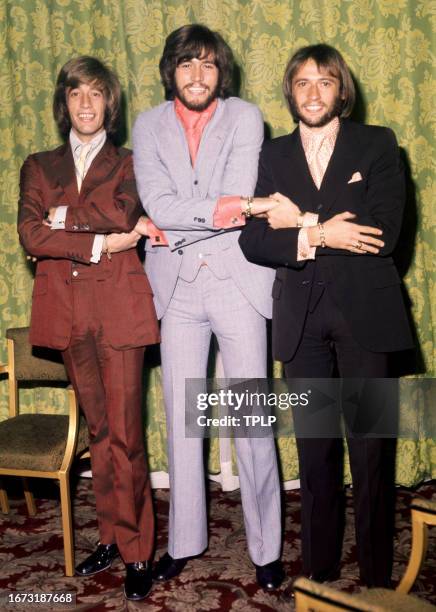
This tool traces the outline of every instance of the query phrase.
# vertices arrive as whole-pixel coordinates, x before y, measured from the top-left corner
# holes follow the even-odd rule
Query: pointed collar
[[[300,135],[303,147],[305,151],[309,151],[314,148],[319,148],[324,141],[328,141],[332,146],[333,149],[340,127],[340,122],[338,117],[334,117],[331,121],[321,128],[314,129],[300,121],[299,126]]]
[[[208,107],[202,111],[197,111],[189,109],[176,97],[175,100],[175,111],[185,130],[202,130],[212,117],[217,107],[218,99],[214,99]]]
[[[76,134],[73,130],[70,130],[69,139],[70,144],[74,159],[77,160],[79,159],[81,151],[83,147],[89,147],[89,151],[87,156],[91,156],[94,158],[101,149],[106,141],[107,137],[106,131],[99,132],[93,139],[87,142],[83,142]]]

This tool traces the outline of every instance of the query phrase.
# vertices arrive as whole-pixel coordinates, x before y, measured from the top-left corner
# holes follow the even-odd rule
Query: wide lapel
[[[219,99],[217,107],[212,118],[205,128],[201,139],[196,160],[195,172],[201,196],[206,197],[208,193],[210,183],[212,179],[215,167],[225,140],[229,133],[230,123],[229,111],[224,100]]]
[[[362,151],[358,139],[353,130],[353,124],[348,121],[341,120],[340,128],[332,155],[326,170],[320,189],[320,195],[322,199],[324,211],[328,211],[332,206],[341,193],[346,188],[348,181],[358,166]]]
[[[175,106],[173,102],[169,102],[163,112],[157,127],[157,133],[159,140],[159,149],[163,152],[165,164],[171,177],[176,180],[178,192],[188,194],[192,189],[192,168],[188,146],[183,127],[177,118],[175,110]]]
[[[279,167],[272,169],[275,178],[275,182],[278,191],[288,197],[304,211],[313,211],[314,196],[317,190],[312,178],[307,162],[305,153],[302,144],[299,130],[297,127],[291,134],[282,140],[281,147],[280,157],[278,161]]]
[[[79,196],[78,192],[76,175],[74,162],[70,144],[67,141],[60,149],[58,158],[53,167],[53,175],[57,176],[58,181],[62,187],[65,193],[67,201],[65,204],[74,206],[77,205]]]
[[[102,180],[109,175],[110,172],[114,165],[114,160],[118,159],[118,154],[116,148],[109,139],[106,138],[106,140],[102,147],[93,160],[83,180],[81,187],[79,198],[81,200],[86,197],[89,192],[102,183]]]

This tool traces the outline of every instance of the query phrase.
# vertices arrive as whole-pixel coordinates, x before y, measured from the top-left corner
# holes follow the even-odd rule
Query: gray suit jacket
[[[271,289],[275,273],[271,269],[249,263],[245,258],[238,244],[240,230],[217,230],[213,225],[213,215],[218,198],[228,195],[252,195],[256,184],[259,153],[263,138],[263,123],[261,113],[257,107],[238,98],[234,97],[224,100],[220,99],[214,115],[204,130],[194,169],[191,164],[188,147],[183,128],[176,115],[173,102],[166,102],[139,115],[133,129],[134,166],[138,190],[144,208],[157,227],[165,231],[170,247],[153,247],[146,241],[146,271],[153,289],[156,309],[159,319],[164,315],[174,290],[181,268],[191,267],[196,256],[202,257],[201,251],[211,252],[225,269],[254,308],[265,317],[271,318]]]

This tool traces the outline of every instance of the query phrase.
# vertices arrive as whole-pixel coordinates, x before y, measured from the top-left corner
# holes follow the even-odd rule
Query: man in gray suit
[[[158,562],[154,574],[156,580],[167,580],[180,574],[190,557],[198,556],[207,548],[207,530],[202,438],[185,438],[185,379],[205,379],[211,336],[216,336],[222,358],[225,377],[243,379],[266,377],[266,319],[271,316],[271,288],[274,274],[272,270],[248,263],[238,246],[239,226],[245,222],[243,215],[262,213],[277,202],[252,200],[257,174],[258,157],[263,138],[263,120],[258,108],[235,97],[229,97],[233,68],[231,51],[220,35],[201,25],[187,25],[173,32],[167,39],[159,66],[168,101],[139,115],[133,130],[134,166],[138,189],[144,207],[152,222],[143,232],[149,236],[146,246],[146,269],[153,290],[158,317],[162,319],[162,339],[161,350],[164,396],[166,409],[170,481],[169,550]],[[284,579],[280,560],[281,538],[280,489],[273,437],[235,437],[242,502],[249,554],[256,568],[257,582],[265,589],[276,589]]]

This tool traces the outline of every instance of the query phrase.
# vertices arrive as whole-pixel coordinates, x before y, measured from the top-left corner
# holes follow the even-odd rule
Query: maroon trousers
[[[63,353],[64,362],[86,418],[90,434],[90,449],[96,507],[101,543],[106,544],[116,543],[125,563],[148,560],[151,556],[154,538],[154,518],[149,478],[144,449],[141,412],[143,347],[121,350],[114,350],[106,340],[99,309],[103,307],[110,309],[110,304],[100,305],[97,296],[100,281],[93,276],[93,269],[78,265],[72,281],[74,306],[72,337],[69,346]]]

